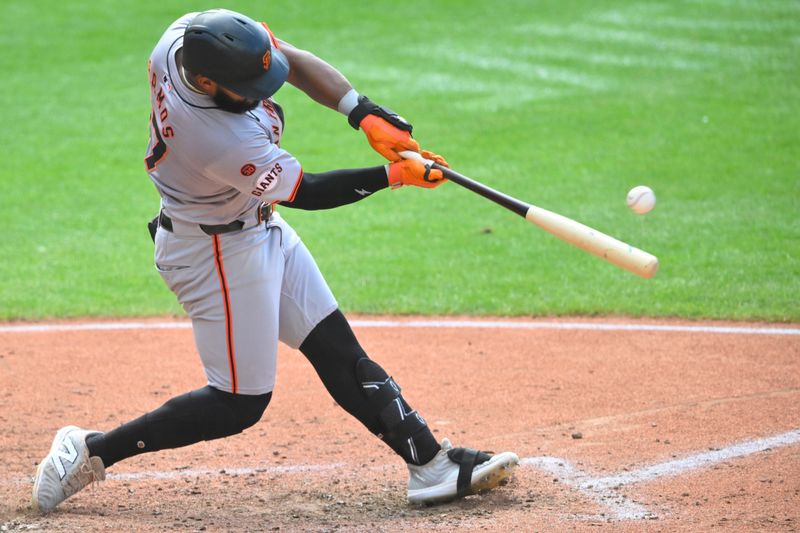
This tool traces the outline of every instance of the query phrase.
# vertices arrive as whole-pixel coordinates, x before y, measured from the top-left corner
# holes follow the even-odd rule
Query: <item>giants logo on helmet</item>
[[[279,175],[283,170],[279,163],[275,163],[271,169],[261,174],[257,179],[255,188],[251,191],[251,195],[259,197],[265,193],[273,189],[277,186]]]

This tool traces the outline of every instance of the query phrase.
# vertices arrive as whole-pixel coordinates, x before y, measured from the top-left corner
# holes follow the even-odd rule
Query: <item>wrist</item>
[[[362,129],[361,124],[364,119],[369,116],[376,116],[389,124],[394,128],[411,134],[413,130],[413,126],[395,112],[388,108],[379,105],[373,102],[367,97],[363,95],[357,96],[358,104],[352,109],[348,115],[348,121],[355,130]]]
[[[358,104],[359,94],[356,90],[351,88],[339,101],[337,105],[337,110],[345,116],[349,116],[352,111]]]
[[[403,186],[402,177],[401,175],[402,173],[398,165],[394,163],[391,163],[384,166],[386,171],[388,185],[390,189],[395,189],[399,188]]]
[[[369,98],[363,95],[359,95],[357,99],[357,104],[349,113],[347,117],[349,123],[354,129],[358,130],[363,119],[372,114],[377,107]]]

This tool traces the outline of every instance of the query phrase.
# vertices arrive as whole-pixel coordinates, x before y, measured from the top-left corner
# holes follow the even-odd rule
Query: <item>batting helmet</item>
[[[184,33],[183,52],[183,66],[192,73],[203,75],[241,96],[252,99],[261,100],[272,96],[286,80],[289,72],[289,64],[284,54],[273,45],[270,33],[265,26],[239,13],[222,9],[215,9],[198,14],[189,23]]]

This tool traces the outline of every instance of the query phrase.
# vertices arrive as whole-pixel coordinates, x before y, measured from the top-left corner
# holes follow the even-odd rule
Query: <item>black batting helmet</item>
[[[215,9],[198,14],[189,23],[184,33],[182,62],[185,68],[193,73],[203,75],[237,94],[247,98],[261,100],[272,96],[286,80],[289,72],[289,65],[285,55],[273,45],[270,34],[266,27],[239,13],[222,9]]]

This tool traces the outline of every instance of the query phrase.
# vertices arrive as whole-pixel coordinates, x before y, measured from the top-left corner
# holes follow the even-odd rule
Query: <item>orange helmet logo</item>
[[[271,50],[268,49],[264,55],[262,59],[263,65],[265,71],[269,70],[269,68],[271,60]]]

